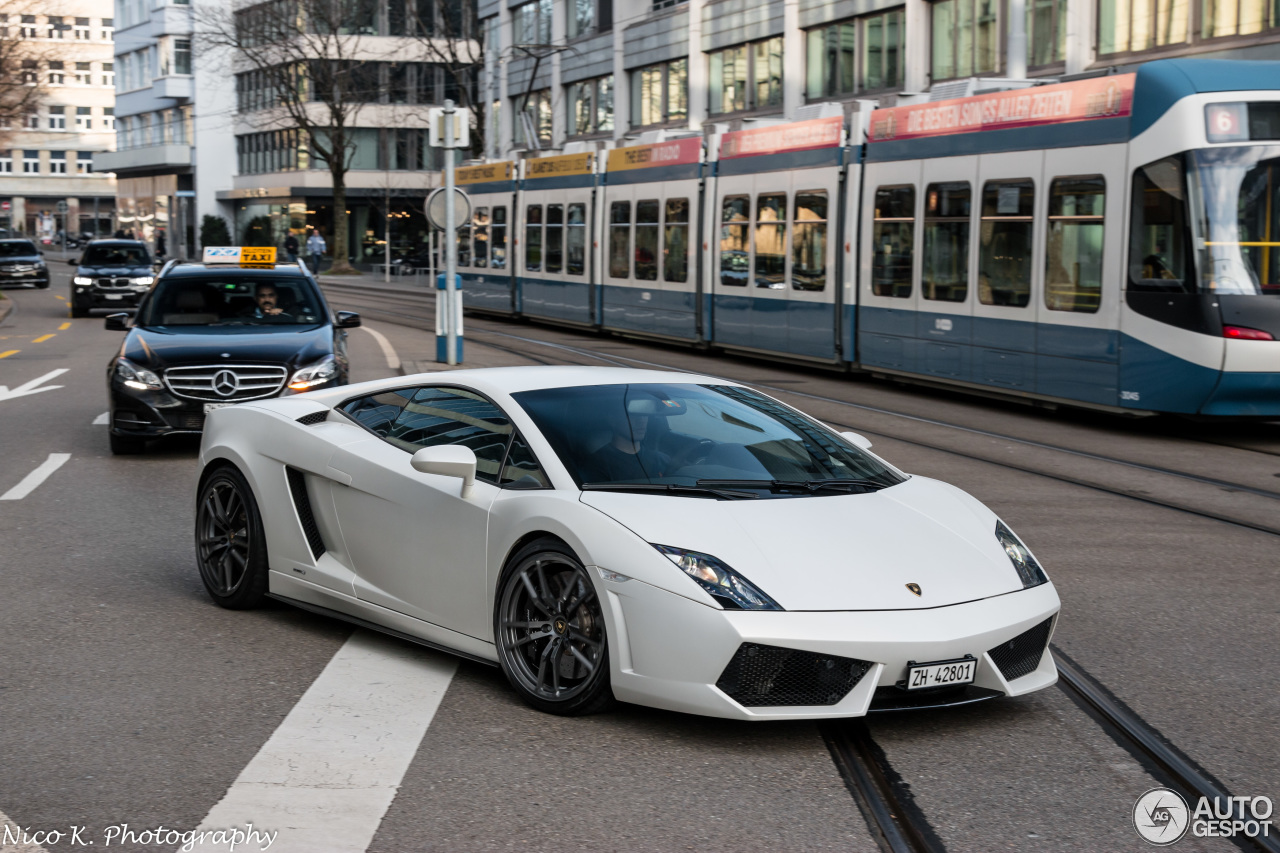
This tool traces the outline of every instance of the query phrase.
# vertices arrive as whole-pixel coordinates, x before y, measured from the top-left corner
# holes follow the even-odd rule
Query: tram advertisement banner
[[[1009,128],[1020,128],[1107,118],[1127,117],[1131,114],[1135,75],[1131,73],[1009,91],[997,92],[965,98],[876,110],[872,115],[870,141],[896,141]]]
[[[617,148],[610,150],[607,162],[607,170],[613,172],[632,169],[690,164],[699,162],[701,154],[702,137],[690,137],[666,142]]]
[[[731,132],[725,134],[721,143],[720,160],[841,146],[844,120],[841,116],[831,117]]]
[[[594,152],[581,153],[528,159],[524,161],[525,179],[531,179],[585,175],[592,174]]]
[[[455,183],[460,185],[492,182],[497,181],[507,181],[512,179],[512,162],[497,162],[492,163],[455,168]]]

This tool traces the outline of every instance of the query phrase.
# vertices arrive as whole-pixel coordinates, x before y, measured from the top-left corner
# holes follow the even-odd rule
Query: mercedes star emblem
[[[220,370],[213,378],[212,385],[213,389],[219,396],[228,397],[234,394],[239,388],[238,378],[234,372],[229,370]]]

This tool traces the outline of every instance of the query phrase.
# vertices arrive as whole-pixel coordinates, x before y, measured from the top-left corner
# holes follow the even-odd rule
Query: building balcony
[[[190,101],[193,97],[194,91],[193,77],[189,75],[172,75],[152,79],[152,87],[156,97]]]
[[[191,5],[177,5],[169,4],[153,10],[151,16],[151,36],[156,37],[171,35],[190,35],[193,31],[192,14]]]
[[[93,168],[95,172],[107,172],[124,173],[143,170],[152,171],[163,171],[190,168],[192,161],[190,145],[166,144],[134,148],[120,151],[94,153]]]

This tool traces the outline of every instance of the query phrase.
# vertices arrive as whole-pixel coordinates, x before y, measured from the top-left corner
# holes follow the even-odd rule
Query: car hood
[[[302,326],[136,327],[129,331],[120,354],[139,365],[157,369],[187,364],[214,364],[219,363],[282,364],[294,369],[315,361],[333,353],[333,336],[329,326]]]
[[[619,522],[649,542],[707,553],[723,561],[788,610],[806,611],[919,609],[949,605],[1016,591],[1023,587],[1013,567],[994,535],[996,516],[974,498],[947,484],[917,476],[893,487],[869,494],[726,501],[690,497],[612,492],[583,492],[581,500]],[[922,593],[917,597],[906,584],[918,584]]]
[[[76,275],[83,276],[94,276],[131,277],[154,276],[155,272],[151,265],[124,265],[102,266],[82,265],[77,268]]]

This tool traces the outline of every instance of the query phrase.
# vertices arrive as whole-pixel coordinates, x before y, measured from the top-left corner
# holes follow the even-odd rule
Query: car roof
[[[335,405],[349,398],[381,391],[427,384],[456,384],[471,388],[490,396],[503,396],[522,392],[555,388],[626,384],[696,384],[739,385],[731,380],[707,375],[674,371],[569,365],[563,366],[539,366],[524,366],[465,369],[432,372],[393,377],[321,392],[312,392],[312,396],[329,405]]]

